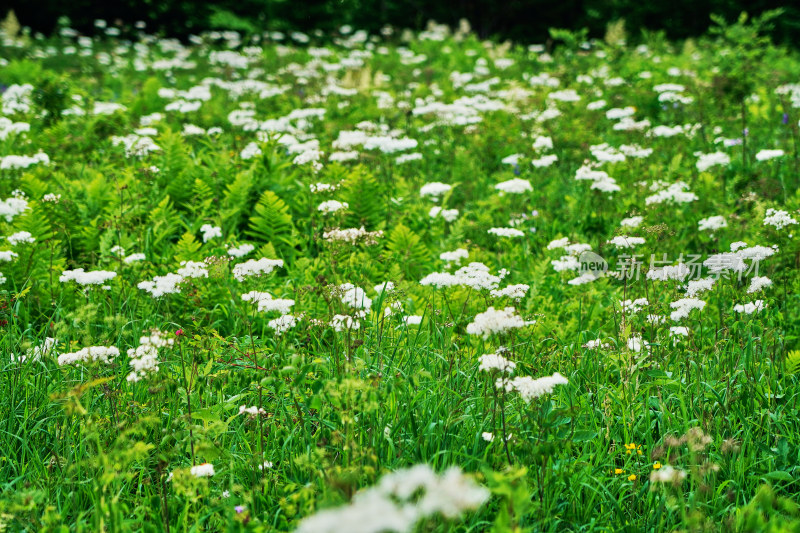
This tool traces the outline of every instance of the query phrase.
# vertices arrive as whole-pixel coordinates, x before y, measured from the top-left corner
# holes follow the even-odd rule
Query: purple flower
[[[749,128],[744,128],[743,131],[743,136],[746,137],[749,135]]]
[[[783,113],[782,118],[782,122],[784,125],[788,124],[789,121],[789,117],[788,113]]]
[[[520,173],[520,169],[518,164],[515,164],[514,169],[514,175],[517,175],[517,177]]]
[[[243,511],[244,513],[245,507],[242,505],[238,505],[234,507],[237,514],[241,514]]]

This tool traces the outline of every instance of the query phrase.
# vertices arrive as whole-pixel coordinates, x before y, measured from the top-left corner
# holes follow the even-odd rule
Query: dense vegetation
[[[66,3],[60,0],[11,0],[7,5],[15,11],[24,24],[39,32],[50,34],[60,17],[67,16],[73,28],[92,33],[94,19],[104,19],[124,30],[133,28],[136,21],[146,22],[148,31],[170,37],[182,37],[210,30],[237,30],[251,35],[267,29],[274,31],[305,31],[318,41],[345,24],[377,34],[385,25],[422,30],[430,19],[455,27],[462,18],[467,19],[480,38],[510,39],[524,43],[544,42],[549,28],[556,27],[577,31],[585,28],[591,37],[603,37],[607,21],[625,20],[634,40],[638,40],[641,31],[664,32],[668,38],[677,39],[700,36],[708,30],[714,14],[733,21],[743,10],[756,17],[767,11],[779,8],[784,11],[769,30],[774,40],[795,46],[800,38],[800,4],[783,0],[684,0],[643,2],[634,0],[567,0],[556,2],[549,0],[454,0],[442,1],[420,0],[221,0],[117,0],[113,2],[98,2],[94,0],[76,0]]]
[[[0,235],[0,530],[25,531],[800,531],[799,314],[798,251],[800,62],[795,54],[774,46],[763,35],[766,19],[742,20],[678,45],[653,34],[645,44],[628,47],[623,25],[610,25],[604,40],[585,41],[581,32],[552,31],[563,44],[555,50],[479,40],[469,29],[430,25],[424,32],[337,30],[329,46],[313,46],[306,34],[212,32],[183,43],[138,32],[134,41],[118,40],[113,26],[98,20],[95,39],[63,26],[50,38],[32,39],[8,19],[0,53]]]

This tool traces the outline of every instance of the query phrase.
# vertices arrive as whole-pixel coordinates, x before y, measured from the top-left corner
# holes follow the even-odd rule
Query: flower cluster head
[[[213,226],[210,224],[205,224],[201,226],[200,230],[203,235],[203,241],[204,243],[214,238],[222,238],[222,232],[221,227],[217,226]]]
[[[776,230],[780,230],[790,225],[797,225],[797,220],[790,216],[788,212],[784,210],[777,210],[773,208],[768,208],[764,219],[763,224],[773,226]]]
[[[207,477],[211,477],[215,474],[215,470],[213,464],[209,463],[205,463],[191,467],[190,472],[192,476],[199,478]]]
[[[350,283],[344,283],[338,287],[341,302],[352,309],[361,310],[368,312],[371,310],[372,300],[367,296],[365,290]]]
[[[180,285],[184,280],[183,276],[175,273],[168,273],[163,276],[155,276],[152,281],[142,281],[136,286],[140,289],[150,293],[153,298],[159,298],[167,294],[176,294],[180,293]]]
[[[83,348],[77,352],[63,353],[58,356],[58,363],[60,366],[77,364],[82,363],[101,362],[105,364],[111,363],[113,359],[119,356],[119,349],[113,346],[108,347],[102,346],[92,346]]]
[[[457,467],[452,467],[439,476],[427,465],[421,464],[385,475],[376,485],[356,494],[349,504],[338,508],[322,510],[302,521],[295,533],[337,533],[345,531],[353,533],[379,533],[389,531],[401,533],[410,533],[420,520],[436,515],[451,519],[456,518],[466,511],[477,508],[489,498],[489,491],[478,486]]]
[[[345,229],[335,228],[329,231],[323,232],[323,237],[326,241],[333,242],[344,242],[350,244],[362,243],[366,245],[372,245],[376,244],[378,239],[383,237],[383,231],[376,231],[372,232],[368,231],[363,226],[360,228],[353,228]]]
[[[262,408],[256,406],[248,407],[245,405],[240,405],[238,413],[240,415],[246,415],[251,418],[254,418],[260,415],[264,416],[268,413]]]
[[[439,182],[431,182],[426,184],[421,188],[420,193],[421,197],[430,197],[434,199],[437,199],[452,189],[453,186]]]
[[[671,312],[670,317],[672,321],[678,321],[689,316],[690,312],[695,309],[702,310],[705,306],[707,302],[694,298],[683,298],[670,304],[670,307],[675,310]]]
[[[279,336],[293,328],[298,324],[298,317],[290,314],[284,314],[281,316],[271,320],[267,323],[267,327],[275,331],[275,335]],[[292,302],[294,300],[287,300]]]
[[[479,371],[490,372],[513,373],[516,367],[515,363],[507,359],[501,354],[501,350],[499,350],[495,353],[485,354],[479,357]]]
[[[763,300],[755,300],[755,301],[742,304],[737,304],[733,307],[734,312],[741,313],[749,315],[760,312],[767,307]]]
[[[529,181],[519,178],[515,178],[495,185],[495,189],[503,193],[514,194],[520,194],[532,191],[533,189]]]
[[[238,281],[243,282],[247,277],[265,275],[270,273],[277,267],[283,267],[284,263],[283,260],[277,259],[269,259],[265,257],[257,260],[249,260],[243,263],[237,264],[233,269],[234,278]]]
[[[135,349],[129,349],[127,353],[130,359],[129,364],[132,370],[127,377],[127,381],[132,382],[138,382],[149,375],[157,372],[159,368],[158,363],[158,350],[161,348],[166,348],[174,345],[175,340],[159,330],[154,329],[149,336],[144,336],[140,338],[140,345]]]
[[[467,325],[466,332],[471,335],[482,335],[486,340],[490,335],[506,333],[513,329],[521,328],[535,323],[535,321],[526,321],[516,314],[516,310],[512,307],[507,307],[501,310],[497,310],[493,307],[489,307],[485,312],[477,314],[474,321]]]
[[[255,245],[245,243],[237,247],[233,246],[227,249],[227,254],[232,257],[237,258],[243,257],[248,254],[255,250]]]
[[[64,270],[58,280],[63,283],[73,281],[82,286],[93,285],[103,285],[108,281],[116,277],[117,273],[112,271],[86,271],[82,268],[72,270]]]
[[[349,206],[347,202],[342,202],[335,200],[326,200],[318,205],[317,210],[323,213],[328,214],[335,213],[341,210],[346,210]]]
[[[272,295],[266,292],[255,291],[251,291],[240,296],[243,301],[250,302],[256,305],[258,311],[267,313],[272,312],[277,312],[283,315],[288,314],[296,301],[289,299],[273,298]]]
[[[650,482],[655,485],[656,483],[677,485],[686,478],[687,475],[685,471],[673,467],[669,465],[666,465],[653,470],[650,475]]]
[[[631,248],[645,243],[645,239],[640,237],[634,237],[622,235],[619,235],[608,241],[608,243],[613,245],[619,248]]]
[[[564,385],[568,384],[568,379],[557,372],[552,375],[536,379],[529,376],[516,377],[512,379],[497,378],[496,386],[509,392],[515,390],[519,393],[522,399],[527,403],[534,399],[547,394],[551,394],[557,385]]]

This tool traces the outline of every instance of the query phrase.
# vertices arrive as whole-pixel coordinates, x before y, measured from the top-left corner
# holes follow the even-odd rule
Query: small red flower
[[[182,336],[184,333],[182,328],[180,329],[178,329],[175,333],[176,336]]]

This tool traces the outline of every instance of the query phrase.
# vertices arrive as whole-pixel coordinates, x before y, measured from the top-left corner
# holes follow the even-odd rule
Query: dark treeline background
[[[39,32],[50,33],[61,15],[69,16],[73,28],[92,34],[94,19],[105,19],[111,24],[130,26],[137,21],[145,21],[149,32],[178,37],[211,29],[266,30],[333,30],[344,24],[375,32],[387,23],[396,28],[422,29],[429,19],[456,27],[460,18],[467,18],[480,37],[508,38],[521,43],[545,42],[548,28],[588,29],[590,36],[601,37],[609,20],[625,19],[628,34],[635,38],[640,29],[664,31],[669,38],[679,39],[703,34],[709,27],[711,13],[718,14],[733,22],[743,10],[754,16],[768,9],[784,8],[784,14],[774,22],[772,37],[777,42],[796,46],[800,39],[800,1],[752,0],[399,0],[224,0],[199,1],[177,0],[44,0],[6,0],[0,3],[0,17],[10,8],[14,10],[21,24]]]

